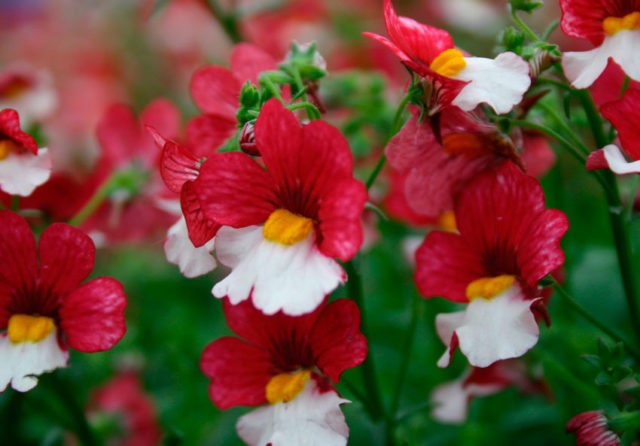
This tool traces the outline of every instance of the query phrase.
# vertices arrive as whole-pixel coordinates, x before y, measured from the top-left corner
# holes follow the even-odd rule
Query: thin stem
[[[304,102],[300,102],[289,105],[286,107],[291,111],[299,109],[305,109],[310,120],[320,119],[320,113],[316,106],[309,102]]]
[[[414,294],[410,320],[405,339],[402,352],[402,361],[399,370],[394,393],[389,412],[390,420],[395,420],[397,411],[399,406],[400,399],[405,382],[411,358],[411,352],[413,348],[418,322],[421,316],[421,306],[423,299],[415,293]]]
[[[593,325],[600,330],[614,341],[622,343],[629,353],[637,359],[640,360],[640,352],[620,335],[599,321],[582,307],[558,282],[553,278],[551,278],[552,282],[554,288],[564,300],[567,303],[579,314]]]
[[[11,210],[15,212],[19,211],[20,207],[20,196],[14,195],[11,198]]]
[[[529,36],[529,38],[535,42],[542,41],[531,28],[519,18],[516,11],[509,5],[510,14],[515,23],[520,27],[523,32]]]
[[[581,150],[585,155],[588,155],[589,150],[586,146],[575,134],[564,119],[557,114],[553,108],[543,103],[539,103],[539,107],[549,116],[553,119],[556,123],[574,144],[577,148]]]
[[[399,105],[394,115],[394,118],[392,122],[390,139],[392,137],[399,131],[403,113],[410,100],[410,96],[407,94],[402,100]],[[366,186],[367,190],[370,189],[386,162],[386,157],[383,153],[373,170],[366,181]]]
[[[608,144],[608,139],[605,135],[601,118],[587,90],[578,90],[576,93],[585,112],[589,122],[589,126],[592,132],[597,148],[602,148]]]
[[[209,8],[212,14],[220,24],[230,40],[234,43],[238,43],[244,41],[244,39],[240,31],[236,13],[234,11],[227,13],[222,9],[217,0],[207,0],[206,4]]]
[[[369,403],[365,406],[371,417],[375,421],[384,418],[384,411],[376,376],[374,360],[372,351],[370,350],[365,360],[360,366],[361,371],[366,390],[369,395]],[[360,329],[364,336],[369,339],[366,313],[364,303],[361,278],[354,263],[354,259],[343,264],[348,276],[347,287],[350,297],[355,301],[359,308],[361,317],[361,325]]]
[[[99,206],[108,198],[114,177],[117,175],[114,173],[104,182],[89,201],[70,219],[68,223],[73,226],[79,226],[96,211]]]

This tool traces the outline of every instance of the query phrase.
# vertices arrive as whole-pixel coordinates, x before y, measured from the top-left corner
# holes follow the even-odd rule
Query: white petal
[[[36,156],[31,153],[17,154],[11,153],[4,159],[0,161],[0,189],[7,193],[12,195],[29,196],[35,188],[46,182],[49,178],[52,166],[50,156],[46,148],[40,148]]]
[[[452,350],[451,345],[452,340],[455,330],[463,324],[465,319],[465,311],[450,313],[438,314],[435,321],[437,333],[444,344],[448,347],[436,364],[440,367],[446,367],[451,361]]]
[[[467,358],[470,364],[477,367],[487,367],[497,360],[519,357],[536,344],[539,333],[539,328],[530,307],[538,299],[530,300],[524,299],[518,286],[514,286],[490,300],[480,299],[474,299],[467,307],[461,322],[455,329],[460,350]],[[448,323],[447,329],[454,327],[453,323]],[[439,367],[443,361],[444,355],[438,363]],[[440,317],[445,315],[438,315],[436,323]]]
[[[615,145],[611,144],[606,146],[603,148],[604,156],[610,169],[615,173],[621,175],[637,173],[640,173],[640,160],[632,162],[628,162],[619,148]]]
[[[339,397],[335,391],[319,392],[314,380],[309,380],[303,392],[290,402],[261,407],[241,417],[238,421],[236,427],[239,435],[249,446],[265,446],[269,444],[276,446],[343,446],[347,444],[348,428],[339,405],[350,402]]]
[[[505,52],[493,59],[477,57],[465,57],[466,64],[465,68],[452,78],[470,82],[463,88],[452,103],[465,111],[470,111],[482,103],[488,103],[498,114],[507,113],[522,100],[523,95],[530,86],[529,67],[528,63],[519,56],[510,52]]]
[[[36,386],[38,381],[37,376],[41,374],[67,365],[68,359],[68,351],[61,349],[57,341],[57,331],[53,330],[45,339],[38,342],[25,342],[14,344],[10,341],[6,333],[0,335],[0,392],[4,391],[9,384],[17,391],[26,392]]]
[[[338,263],[322,254],[314,244],[313,233],[306,239],[291,246],[286,246],[263,239],[261,226],[252,226],[246,228],[236,229],[228,227],[221,228],[216,237],[216,254],[221,263],[232,268],[232,272],[224,279],[216,284],[213,289],[214,296],[220,298],[228,296],[232,305],[244,300],[251,294],[254,305],[265,314],[273,314],[281,310],[288,315],[296,316],[313,311],[323,301],[324,297],[330,293],[346,279],[345,275]]]
[[[562,65],[566,76],[575,88],[588,88],[602,74],[610,58],[620,65],[623,70],[630,78],[640,81],[640,59],[638,55],[640,51],[640,30],[623,30],[605,38],[600,46],[591,50],[582,52],[568,52],[563,54]]]
[[[214,249],[215,237],[201,247],[195,247],[189,237],[185,218],[181,217],[169,230],[164,245],[164,250],[167,260],[171,263],[177,265],[184,276],[190,278],[196,277],[207,273],[213,270],[217,264],[211,253]]]

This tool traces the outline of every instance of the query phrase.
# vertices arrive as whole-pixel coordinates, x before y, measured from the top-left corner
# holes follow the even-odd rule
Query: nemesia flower
[[[562,11],[561,27],[565,34],[575,37],[587,39],[596,47],[592,50],[579,52],[564,52],[562,60],[562,65],[566,76],[575,88],[587,88],[603,73],[610,59],[619,65],[630,78],[640,82],[640,63],[637,56],[640,51],[640,0],[559,0]]]
[[[431,95],[430,112],[434,113],[449,105],[454,105],[465,111],[472,110],[482,103],[486,103],[498,113],[507,113],[520,101],[530,85],[529,66],[520,56],[510,52],[502,53],[494,59],[467,56],[454,46],[453,38],[447,31],[420,23],[410,18],[397,15],[390,0],[384,0],[385,24],[389,39],[376,34],[364,33],[364,35],[374,39],[389,48],[408,68],[429,81],[432,88]]]
[[[113,278],[101,277],[82,283],[93,267],[95,248],[90,238],[78,229],[63,223],[53,223],[40,236],[37,251],[35,238],[25,219],[9,211],[0,211],[0,392],[10,385],[18,391],[28,391],[36,385],[38,375],[67,365],[69,347],[84,352],[96,352],[110,349],[121,339],[126,330],[124,316],[126,298],[121,284]]]
[[[120,429],[118,433],[109,436],[107,444],[117,444],[123,446],[150,446],[160,444],[163,435],[159,424],[154,401],[145,392],[137,374],[132,371],[124,371],[119,373],[109,381],[92,392],[88,410],[90,418],[115,416]]]
[[[448,347],[438,362],[438,366],[447,366],[453,352],[457,346],[473,366],[486,367],[498,360],[521,356],[537,342],[539,332],[534,312],[536,305],[542,304],[537,282],[564,263],[564,254],[559,245],[560,239],[569,227],[566,217],[561,211],[545,208],[543,191],[536,179],[523,173],[512,163],[506,162],[496,168],[485,172],[466,186],[455,206],[455,218],[459,233],[431,231],[416,254],[417,265],[415,279],[421,293],[426,297],[441,296],[449,300],[468,304],[464,311],[436,316],[436,325],[439,336]]]
[[[463,423],[466,419],[470,402],[473,398],[495,394],[506,388],[513,386],[524,392],[541,392],[540,383],[527,376],[524,364],[518,360],[508,360],[498,361],[485,368],[474,367],[468,371],[460,378],[437,386],[432,393],[430,399],[435,405],[432,411],[433,418],[443,423],[450,423],[454,424]]]
[[[207,346],[202,354],[201,369],[210,379],[209,395],[217,407],[224,409],[238,405],[253,406],[270,403],[240,418],[237,427],[240,436],[250,445],[345,445],[348,429],[338,405],[348,402],[337,395],[332,385],[338,382],[343,371],[359,364],[365,359],[367,352],[366,340],[359,330],[360,317],[357,306],[352,300],[340,299],[322,306],[304,316],[292,317],[280,312],[270,317],[264,314],[247,301],[232,306],[227,299],[223,302],[225,315],[230,328],[243,339],[229,336],[220,338]]]
[[[106,202],[83,225],[83,229],[100,232],[113,241],[134,241],[152,237],[154,233],[165,230],[171,223],[172,219],[169,213],[164,210],[167,200],[177,201],[177,196],[168,193],[159,174],[159,166],[161,153],[152,137],[147,131],[146,127],[151,126],[171,138],[175,138],[179,131],[180,114],[173,104],[164,99],[156,99],[148,104],[137,117],[134,111],[125,104],[114,104],[105,112],[96,130],[102,153],[97,163],[96,181],[97,185],[103,184],[114,173],[129,171],[131,179],[128,184],[113,191]]]
[[[295,115],[273,98],[264,105],[255,125],[255,139],[264,167],[249,156],[239,152],[214,154],[202,164],[199,176],[191,184],[202,212],[207,219],[222,226],[216,236],[216,253],[219,261],[232,269],[228,276],[214,286],[213,295],[219,298],[227,296],[234,304],[250,298],[256,307],[268,315],[281,310],[290,315],[300,315],[314,310],[329,293],[345,280],[345,274],[334,258],[346,261],[355,255],[362,243],[363,235],[361,216],[367,196],[365,185],[353,178],[353,158],[347,142],[337,129],[319,120],[301,126]]]
[[[31,123],[41,121],[50,116],[57,106],[57,96],[51,76],[47,72],[37,70],[27,65],[15,64],[4,68],[0,74],[0,109],[9,108],[17,110],[20,115],[23,127],[28,128]]]
[[[51,172],[51,159],[46,148],[38,148],[35,139],[20,129],[20,118],[17,111],[10,109],[0,110],[0,190],[12,195],[29,196],[34,189],[48,180]]]
[[[579,414],[573,417],[567,424],[566,431],[576,433],[576,446],[619,446],[621,442],[617,434],[608,429],[607,420],[602,411],[587,411]]]
[[[208,148],[217,148],[236,132],[238,123],[236,116],[239,106],[239,97],[242,86],[247,81],[257,85],[259,74],[264,71],[276,68],[276,60],[254,44],[242,43],[235,46],[231,55],[231,69],[213,65],[203,67],[197,70],[193,75],[190,82],[190,92],[194,102],[204,114],[191,119],[187,126],[188,139],[197,147]]]
[[[495,127],[457,109],[447,109],[440,114],[440,140],[427,120],[420,122],[418,115],[412,116],[403,127],[389,142],[385,150],[390,165],[404,175],[404,191],[407,203],[414,212],[425,217],[437,218],[444,212],[451,210],[456,197],[469,181],[483,171],[508,159],[519,161],[513,145],[509,139],[497,131]]]

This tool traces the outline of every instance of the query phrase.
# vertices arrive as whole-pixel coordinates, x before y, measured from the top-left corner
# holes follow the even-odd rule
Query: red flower
[[[466,288],[473,280],[507,274],[516,276],[529,297],[536,297],[538,281],[563,264],[564,254],[559,244],[561,238],[568,228],[568,221],[561,211],[545,208],[543,191],[536,179],[523,173],[512,163],[506,162],[494,170],[489,170],[467,185],[455,207],[455,216],[459,234],[437,231],[430,232],[417,253],[417,269],[415,278],[421,293],[426,297],[441,296],[456,302],[468,302]]]
[[[573,432],[576,436],[576,446],[620,446],[620,439],[617,434],[610,430],[607,425],[607,419],[601,411],[589,411],[574,416],[567,424],[566,432]]]
[[[158,423],[154,401],[145,393],[139,378],[135,372],[122,372],[92,393],[89,412],[93,414],[113,414],[121,424],[122,431],[116,438],[110,437],[108,443],[115,442],[122,446],[154,446],[160,443],[162,436],[162,432]]]
[[[359,330],[360,318],[358,309],[354,302],[346,299],[341,299],[323,306],[303,316],[293,317],[280,313],[268,317],[246,301],[234,306],[225,300],[223,305],[227,322],[232,330],[243,339],[227,336],[214,341],[205,348],[201,361],[202,371],[211,379],[209,394],[216,406],[223,409],[238,405],[254,406],[270,402],[275,404],[280,394],[277,381],[284,379],[292,380],[310,371],[304,380],[313,379],[321,389],[329,390],[333,384],[338,382],[343,371],[358,365],[365,359],[367,352],[366,340]],[[294,394],[284,400],[294,399]]]
[[[241,43],[234,47],[231,57],[231,70],[213,65],[200,68],[193,74],[190,84],[190,91],[194,102],[204,114],[194,118],[187,124],[187,138],[197,150],[209,150],[219,147],[227,139],[235,133],[238,124],[236,114],[239,107],[239,95],[243,84],[247,81],[257,85],[260,72],[276,68],[276,61],[268,54],[255,45],[247,43]],[[201,157],[209,154],[197,152],[196,156]]]
[[[334,258],[347,261],[356,254],[362,242],[363,231],[360,219],[367,196],[364,185],[352,177],[353,158],[346,140],[337,129],[319,120],[302,126],[294,115],[274,98],[265,104],[255,125],[255,139],[265,167],[244,153],[221,153],[211,156],[201,167],[199,177],[191,183],[197,203],[207,219],[224,227],[216,235],[216,250],[219,261],[233,268],[232,273],[214,287],[213,293],[217,297],[229,296],[233,304],[252,296],[254,304],[265,313],[272,314],[282,309],[288,314],[297,315],[312,311],[346,277]]]
[[[65,365],[68,355],[67,346],[83,352],[97,352],[112,348],[122,337],[126,331],[124,315],[126,298],[121,284],[111,277],[96,278],[81,284],[93,268],[95,249],[92,240],[78,229],[63,223],[54,223],[41,234],[37,250],[35,239],[26,221],[18,215],[8,211],[0,211],[0,330],[8,330],[0,335],[0,389],[4,389],[10,382],[16,390],[27,391],[37,384],[37,379],[33,376]]]

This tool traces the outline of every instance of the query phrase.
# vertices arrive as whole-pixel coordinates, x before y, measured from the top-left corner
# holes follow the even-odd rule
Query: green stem
[[[373,421],[377,421],[384,418],[384,411],[376,376],[373,353],[370,349],[366,358],[360,366],[361,371],[366,390],[369,396],[368,404],[365,406]],[[348,275],[347,288],[350,297],[355,301],[359,308],[361,317],[361,325],[360,329],[364,336],[370,341],[368,330],[361,279],[353,259],[343,264]]]
[[[411,98],[408,94],[402,99],[394,115],[391,127],[391,134],[389,137],[389,139],[395,135],[399,131],[402,120],[402,115]],[[379,159],[376,165],[366,181],[366,186],[367,190],[370,189],[386,162],[386,156],[383,154]]]
[[[69,414],[75,420],[75,431],[81,444],[85,446],[101,446],[101,441],[95,435],[90,425],[82,408],[76,399],[75,395],[68,383],[55,373],[48,376],[49,380],[50,388],[56,393],[60,400],[68,410]]]
[[[227,13],[221,8],[217,0],[207,0],[206,4],[209,8],[212,14],[220,24],[230,40],[234,43],[239,43],[245,40],[244,39],[239,28],[239,23],[235,12]]]
[[[411,358],[411,352],[413,348],[418,322],[421,316],[421,311],[423,299],[414,292],[411,316],[404,343],[402,353],[402,361],[399,370],[394,393],[389,413],[390,420],[395,420],[399,405],[400,399],[405,382]]]
[[[520,27],[523,32],[529,36],[529,38],[535,42],[542,41],[531,28],[527,24],[523,22],[517,14],[516,10],[509,6],[510,15],[516,24]]]
[[[553,108],[543,103],[539,103],[539,107],[549,116],[552,118],[568,138],[573,142],[574,146],[581,150],[583,154],[588,156],[589,150],[586,146],[575,134],[564,119],[557,114]]]
[[[20,196],[14,195],[11,198],[11,210],[15,212],[18,212],[20,208]]]
[[[640,297],[636,274],[633,263],[633,258],[628,227],[628,217],[624,211],[624,207],[621,201],[615,175],[609,171],[603,171],[602,175],[604,179],[605,191],[615,246],[627,304],[629,311],[630,319],[637,341],[640,342],[640,309],[638,303]],[[597,147],[601,148],[607,145],[609,141],[605,134],[601,117],[592,100],[588,91],[580,89],[577,93],[582,106],[585,112]]]
[[[95,212],[100,205],[108,198],[114,177],[117,175],[114,173],[103,183],[93,196],[67,223],[76,227],[80,225]]]
[[[309,102],[300,102],[289,105],[286,107],[291,111],[301,109],[305,109],[310,120],[320,119],[321,116],[319,111],[316,106]]]
[[[553,278],[551,278],[552,282],[554,288],[564,300],[567,303],[579,314],[585,319],[608,336],[614,341],[622,343],[629,353],[638,360],[640,360],[640,352],[620,335],[599,321],[582,307],[558,282]]]

